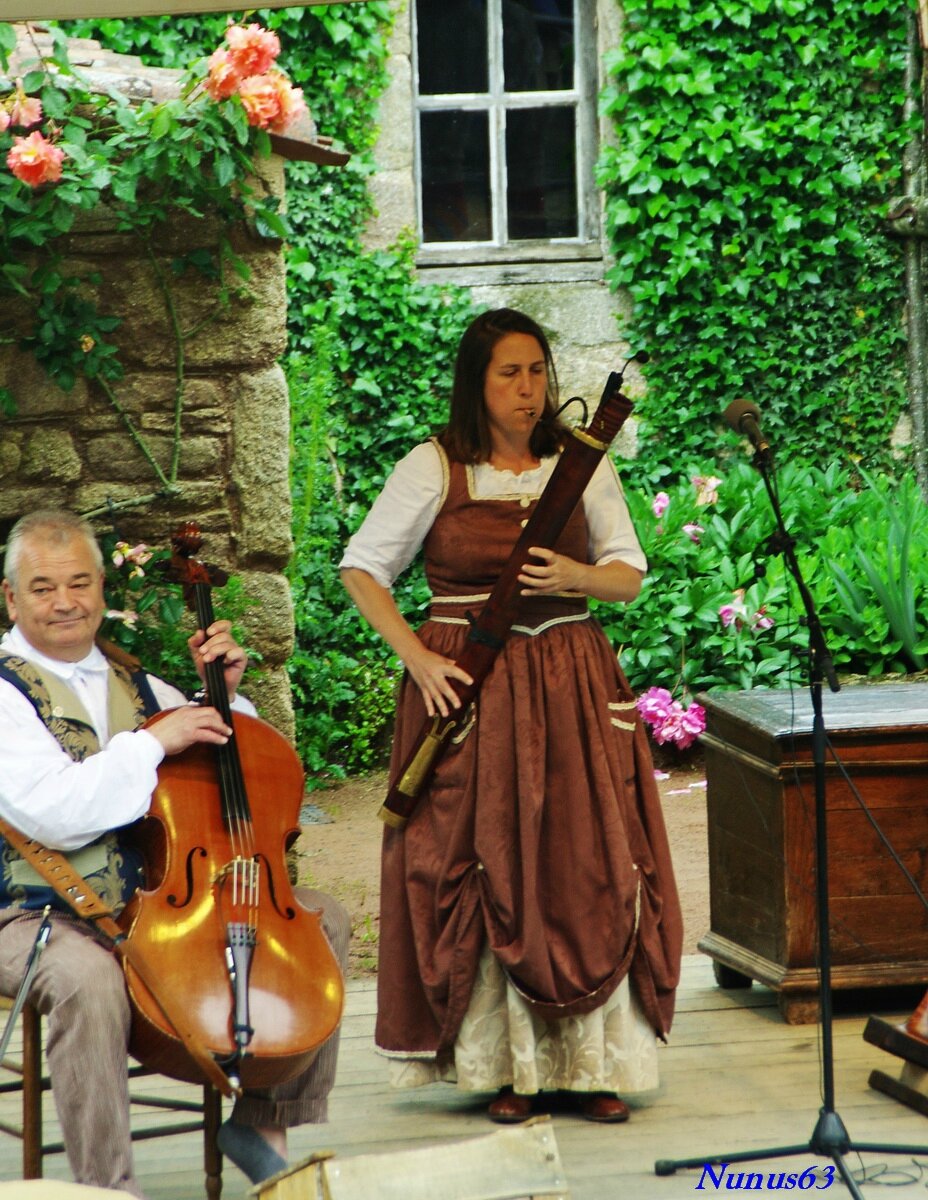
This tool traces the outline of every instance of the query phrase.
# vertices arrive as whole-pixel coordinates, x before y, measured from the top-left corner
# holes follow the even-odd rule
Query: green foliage
[[[598,615],[613,643],[622,646],[622,661],[634,689],[643,690],[655,684],[692,694],[710,687],[745,688],[801,683],[808,638],[798,623],[805,614],[779,551],[772,507],[762,481],[745,462],[731,466],[718,482],[716,502],[698,504],[700,490],[689,479],[666,489],[667,508],[657,517],[652,508],[656,497],[629,493],[629,505],[651,568],[639,599],[624,609],[598,605]],[[825,469],[791,462],[778,471],[780,499],[786,525],[838,673],[878,676],[913,670],[928,647],[928,514],[911,479],[895,486],[884,479],[861,491],[854,490],[852,468],[834,464]]]
[[[928,627],[928,594],[923,567],[928,551],[928,518],[915,479],[909,475],[898,484],[886,479],[866,478],[867,488],[861,495],[850,520],[827,530],[821,544],[822,560],[833,576],[835,625],[857,649],[859,669],[867,673],[881,672],[889,655],[896,670],[924,670],[928,663]]]
[[[904,400],[901,264],[881,222],[910,132],[902,116],[906,6],[885,0],[625,0],[623,46],[608,57],[609,83],[601,97],[602,112],[617,125],[618,143],[603,150],[598,178],[606,194],[608,232],[616,260],[608,278],[615,289],[627,289],[634,301],[627,331],[634,345],[647,345],[654,355],[646,371],[648,391],[638,407],[644,425],[637,471],[656,481],[675,477],[682,459],[708,462],[717,451],[720,413],[733,398],[745,394],[763,407],[767,436],[807,461],[818,461],[822,445],[841,447],[870,466],[887,467],[890,435]]]

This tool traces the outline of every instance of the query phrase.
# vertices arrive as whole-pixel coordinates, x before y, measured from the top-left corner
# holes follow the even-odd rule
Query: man
[[[3,591],[13,628],[0,639],[0,817],[28,837],[68,855],[77,871],[110,903],[120,908],[140,880],[137,865],[119,844],[118,830],[147,812],[162,759],[200,743],[222,745],[232,733],[215,708],[188,704],[184,695],[163,681],[108,658],[95,642],[105,612],[103,557],[89,524],[69,513],[48,510],[22,518],[10,533],[4,565]],[[121,969],[115,958],[9,845],[0,840],[0,994],[16,995],[46,903],[54,903],[51,937],[40,957],[29,997],[47,1018],[47,1052],[53,1091],[71,1168],[76,1181],[143,1195],[133,1175],[126,1066],[130,1011]],[[334,1082],[338,1037],[336,1030],[304,1073],[271,1091],[243,1094],[219,1132],[220,1149],[256,1183],[286,1166],[286,1127],[325,1120],[328,1095]],[[225,682],[233,710],[255,713],[252,705],[236,693],[247,659],[231,635],[229,621],[218,621],[188,640],[201,679],[205,664],[223,656]],[[351,923],[345,910],[330,897],[302,888],[300,898],[308,908],[322,909],[324,930],[344,971]],[[159,708],[172,710],[148,731],[138,727]]]

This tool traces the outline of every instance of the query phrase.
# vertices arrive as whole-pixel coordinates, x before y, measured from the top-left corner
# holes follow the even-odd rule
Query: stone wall
[[[125,422],[98,386],[81,379],[69,394],[52,383],[30,354],[0,345],[0,384],[11,388],[18,409],[13,417],[0,417],[0,543],[17,517],[38,507],[59,506],[90,514],[101,531],[116,527],[127,540],[166,546],[178,523],[196,520],[204,536],[202,558],[242,577],[247,594],[259,602],[244,616],[251,644],[263,655],[262,667],[249,676],[248,691],[266,717],[291,736],[293,720],[285,663],[293,647],[293,616],[289,588],[283,572],[290,555],[289,434],[288,391],[278,360],[287,342],[284,263],[278,244],[253,238],[242,228],[235,247],[251,271],[246,290],[184,346],[182,434],[176,492],[137,506],[133,502],[160,489],[155,473],[128,433]],[[177,367],[175,338],[153,265],[137,245],[108,227],[101,212],[67,239],[68,260],[81,271],[98,270],[100,307],[123,318],[114,336],[126,371],[115,389],[117,398],[166,474],[172,450]],[[215,304],[215,289],[192,269],[171,282],[181,328],[190,328]],[[216,238],[208,223],[191,220],[173,225],[155,246],[155,264],[170,276],[172,259]],[[269,159],[266,174],[279,195],[283,187],[283,159]],[[222,592],[213,597],[217,616],[222,616]],[[107,505],[127,505],[107,519]]]

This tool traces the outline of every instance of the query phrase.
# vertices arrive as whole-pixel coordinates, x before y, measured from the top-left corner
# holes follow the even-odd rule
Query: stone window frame
[[[602,278],[601,208],[593,174],[598,151],[597,92],[598,87],[596,6],[587,0],[573,0],[576,35],[576,75],[574,89],[549,93],[494,93],[492,82],[486,94],[440,94],[419,96],[417,82],[416,0],[410,4],[412,44],[412,85],[418,249],[417,266],[433,276],[444,276],[446,268],[458,279],[461,266],[469,269],[474,281],[489,281],[502,272],[507,280],[545,278],[551,281],[565,271],[564,278]],[[576,106],[578,215],[578,235],[573,238],[541,239],[501,242],[479,241],[449,243],[423,242],[419,113],[459,107],[471,111],[498,111],[503,107],[540,107],[547,96],[559,108],[566,101]],[[491,121],[491,135],[497,143],[492,152],[492,203],[495,210],[506,203],[500,191],[503,179],[501,148],[506,136],[501,122]],[[490,46],[488,50],[490,70],[501,72],[501,0],[487,0]]]

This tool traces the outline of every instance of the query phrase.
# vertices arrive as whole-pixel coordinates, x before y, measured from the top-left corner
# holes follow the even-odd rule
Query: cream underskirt
[[[492,1091],[509,1084],[522,1095],[556,1089],[580,1092],[606,1091],[625,1096],[658,1087],[657,1044],[654,1030],[647,1021],[626,978],[603,1006],[583,1016],[548,1021],[534,1014],[510,983],[488,947],[482,954],[471,1000],[455,1045],[453,1063],[439,1064],[433,1057],[419,1058],[390,1054],[392,1086],[406,1089],[440,1081],[455,1082],[462,1091]]]

